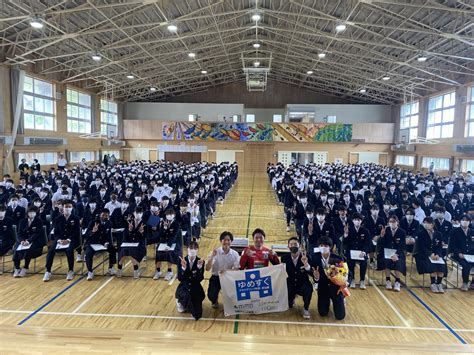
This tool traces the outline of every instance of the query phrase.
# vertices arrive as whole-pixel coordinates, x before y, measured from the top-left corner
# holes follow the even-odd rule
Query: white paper
[[[372,243],[375,247],[377,245],[377,241],[373,239],[372,238]]]
[[[121,245],[121,247],[138,247],[139,243],[135,243],[123,242]]]
[[[112,228],[112,233],[116,233],[123,232],[124,230],[124,228]]]
[[[464,257],[466,261],[470,263],[474,263],[474,255],[464,254]]]
[[[387,259],[391,259],[392,256],[396,254],[397,250],[396,249],[384,248],[384,258]]]
[[[364,257],[361,256],[362,251],[360,250],[350,250],[350,254],[351,260],[364,260]]]
[[[170,247],[165,243],[160,243],[158,249],[156,250],[161,251],[173,251],[175,248],[176,244],[172,244],[172,246]]]
[[[107,249],[104,245],[98,244],[91,244],[90,246],[92,247],[94,251],[98,251],[107,250]]]
[[[320,248],[319,247],[315,247],[313,250],[314,253],[320,253]]]
[[[63,245],[58,243],[56,247],[56,249],[67,249],[69,247],[70,243],[65,244]]]
[[[186,231],[182,231],[182,236],[185,236],[187,232]]]
[[[231,247],[247,247],[249,244],[249,242],[247,238],[235,238],[231,244]]]
[[[32,244],[24,245],[19,244],[16,250],[19,251],[26,250],[30,249],[31,245]]]
[[[430,257],[430,259],[429,257],[431,263],[436,264],[442,264],[444,265],[445,263],[443,259],[441,258],[437,258],[439,259],[435,260]]]

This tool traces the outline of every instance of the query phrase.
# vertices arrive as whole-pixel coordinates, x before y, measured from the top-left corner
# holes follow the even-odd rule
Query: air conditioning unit
[[[465,145],[455,144],[457,145],[453,145],[453,151],[455,152],[467,154],[474,154],[474,145]]]
[[[354,140],[354,137],[351,141],[351,143],[365,143],[366,141],[366,139],[364,138],[360,138],[362,139],[355,138]]]
[[[0,144],[5,144],[3,145],[11,144],[13,140],[13,137],[11,136],[0,136]]]
[[[391,151],[398,152],[413,152],[416,150],[416,146],[411,144],[405,144],[401,143],[399,144],[391,145]]]
[[[42,137],[17,137],[16,141],[16,145],[19,146],[25,146],[29,145],[33,146],[38,145],[45,146],[52,146],[67,145],[67,139],[65,138]]]
[[[400,134],[399,138],[400,142],[402,142],[406,144],[410,143],[410,129],[400,129]]]
[[[101,143],[102,146],[105,147],[125,147],[126,143],[125,141],[119,140],[102,140]]]

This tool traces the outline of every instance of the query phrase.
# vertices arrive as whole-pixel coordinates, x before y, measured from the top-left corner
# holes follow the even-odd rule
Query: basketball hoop
[[[94,133],[80,135],[79,138],[84,139],[107,139],[106,135],[105,135],[100,132],[92,132]]]

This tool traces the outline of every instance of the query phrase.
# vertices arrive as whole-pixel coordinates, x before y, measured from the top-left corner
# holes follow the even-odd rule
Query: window
[[[107,154],[110,156],[114,155],[116,159],[120,159],[120,151],[102,151],[101,154],[102,152],[102,157]]]
[[[189,114],[188,117],[188,121],[191,122],[197,121],[197,115],[195,114]]]
[[[43,130],[54,131],[55,129],[55,114],[54,91],[54,84],[25,75],[23,89],[23,117],[25,129]]]
[[[255,115],[253,114],[246,114],[246,122],[251,123],[255,122]]]
[[[113,132],[113,136],[116,137],[118,136],[118,105],[114,102],[101,99],[100,110],[101,108],[101,133],[108,136],[109,132]]]
[[[414,102],[405,104],[401,106],[400,117],[400,130],[408,129],[409,133],[407,138],[409,142],[410,141],[418,137],[419,113],[419,101]]]
[[[67,89],[67,131],[74,133],[91,133],[92,112],[91,105],[91,96],[72,89]]]
[[[415,157],[413,156],[409,156],[397,155],[396,158],[396,164],[401,165],[410,166],[414,166],[415,164]]]
[[[70,162],[73,163],[77,163],[81,161],[84,157],[86,161],[91,162],[96,160],[94,151],[86,151],[84,152],[70,152]]]
[[[474,160],[464,159],[463,160],[461,166],[461,172],[465,172],[464,173],[468,171],[474,172]]]
[[[432,161],[433,162],[436,169],[439,170],[449,170],[450,168],[450,159],[448,158],[441,158],[423,157],[422,163],[422,167],[425,168],[429,168],[429,167]]]
[[[465,136],[468,137],[474,137],[474,86],[473,86],[469,88],[470,94],[468,97],[468,102],[466,106],[467,107],[466,120],[466,127]]]
[[[455,92],[451,92],[440,96],[433,97],[429,99],[428,116],[427,129],[426,138],[430,139],[441,138],[449,138],[453,137],[454,120],[455,110]]]
[[[273,122],[276,123],[281,123],[282,121],[282,115],[280,114],[273,114]]]
[[[233,122],[239,122],[240,115],[233,115],[232,118]]]
[[[54,152],[37,152],[33,153],[19,153],[18,156],[20,162],[22,159],[26,159],[27,163],[32,163],[34,159],[38,159],[39,164],[42,165],[53,165],[57,163],[57,161],[58,153]]]

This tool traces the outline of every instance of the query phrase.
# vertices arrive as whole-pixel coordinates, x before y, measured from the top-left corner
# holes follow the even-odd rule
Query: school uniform
[[[0,256],[4,256],[11,250],[12,250],[14,245],[16,241],[15,236],[13,229],[13,220],[10,218],[5,216],[0,222]]]
[[[308,267],[306,270],[301,259],[302,256],[300,252],[294,259],[292,253],[286,253],[281,257],[281,262],[285,264],[286,270],[288,276],[287,278],[288,300],[289,308],[293,307],[296,295],[302,296],[305,310],[309,310],[313,289],[312,285],[309,279],[309,275],[312,275],[311,262],[308,257]]]
[[[452,258],[457,261],[462,268],[462,275],[463,283],[467,283],[469,280],[470,270],[474,267],[474,263],[470,263],[465,260],[460,258],[459,255],[460,254],[474,255],[474,229],[470,228],[464,229],[461,227],[457,228],[453,228],[451,236],[453,240],[452,245]]]
[[[302,232],[303,225],[306,218],[306,209],[308,205],[307,201],[304,204],[300,202],[297,202],[295,206],[294,211],[293,217],[295,222],[295,229],[300,240],[301,240]]]
[[[202,308],[202,303],[205,298],[205,293],[201,283],[204,278],[204,270],[205,262],[200,269],[198,266],[199,257],[195,257],[191,263],[189,256],[185,256],[186,263],[186,267],[183,271],[182,266],[178,266],[178,279],[180,282],[176,290],[175,296],[178,301],[186,311],[191,313],[195,320],[199,320],[202,316],[203,309]]]
[[[355,267],[356,263],[359,263],[360,271],[360,280],[364,282],[367,268],[367,261],[368,255],[370,251],[371,241],[371,237],[369,231],[365,228],[361,226],[357,229],[354,225],[350,225],[349,228],[347,238],[345,235],[343,241],[345,251],[345,255],[347,260],[349,271],[349,282],[354,279],[354,275]],[[359,250],[366,253],[362,260],[356,260],[352,259],[350,251],[353,250]]]
[[[441,264],[433,263],[429,260],[433,253],[441,258],[443,257],[443,237],[439,231],[434,230],[431,235],[425,228],[421,228],[418,234],[418,237],[416,241],[415,251],[414,258],[415,256],[417,270],[419,274],[424,274],[438,272],[442,272],[446,277],[447,273],[447,268],[446,264]]]
[[[307,249],[310,255],[314,255],[314,248],[318,247],[318,240],[323,236],[331,238],[336,246],[337,250],[339,250],[341,242],[340,240],[336,239],[333,225],[325,221],[321,225],[317,219],[314,216],[311,220],[306,219],[303,228],[304,238],[308,246]]]
[[[33,220],[26,218],[19,223],[17,242],[14,247],[13,261],[14,263],[15,269],[20,269],[20,260],[25,259],[25,269],[28,269],[31,259],[36,258],[42,255],[43,248],[46,244],[45,237],[44,239],[43,223],[37,215]],[[17,248],[21,241],[27,241],[32,245],[29,249],[18,251]]]
[[[335,235],[335,239],[340,241],[339,242],[340,244],[343,239],[344,235],[344,228],[346,224],[352,225],[352,221],[348,217],[340,218],[342,217],[338,217],[334,219],[333,224]],[[340,253],[344,252],[341,250],[339,250]],[[339,245],[343,246],[343,243]]]
[[[324,317],[328,315],[330,307],[332,301],[334,314],[337,320],[341,320],[345,318],[345,313],[344,296],[342,292],[339,292],[340,287],[330,281],[324,271],[324,269],[330,265],[334,265],[344,260],[342,257],[336,254],[331,253],[327,260],[323,258],[321,253],[317,253],[312,259],[311,267],[315,269],[318,268],[320,274],[320,278],[318,282],[318,288],[317,292],[318,296],[318,301],[317,306],[319,315]]]
[[[181,232],[179,225],[175,218],[172,222],[165,219],[160,222],[158,230],[159,230],[159,244],[165,244],[170,248],[173,244],[177,244],[178,239]],[[178,251],[175,246],[175,250],[165,251],[156,251],[156,255],[155,260],[161,262],[165,261],[170,263],[177,264],[178,260]]]
[[[377,247],[378,247],[377,262],[377,270],[383,270],[387,269],[392,270],[396,270],[400,272],[405,275],[406,273],[406,259],[405,255],[406,245],[406,232],[402,229],[400,227],[396,229],[395,233],[393,233],[391,228],[387,227],[385,230],[385,235],[379,239]],[[390,259],[385,259],[384,252],[385,248],[397,250],[398,260],[394,262]]]
[[[95,221],[91,221],[88,227],[87,236],[84,245],[86,264],[88,271],[91,272],[93,271],[93,257],[96,252],[91,246],[91,244],[99,244],[104,245],[108,243],[107,247],[107,251],[109,254],[109,268],[111,268],[116,262],[117,255],[116,250],[113,244],[111,229],[112,229],[112,224],[110,220],[104,221],[106,222],[100,221],[99,223],[97,232],[93,232],[93,229],[96,223]]]
[[[78,216],[72,214],[67,218],[63,215],[59,216],[55,221],[54,227],[53,242],[50,247],[46,259],[46,270],[50,272],[56,252],[65,252],[67,259],[69,271],[74,271],[74,250],[80,245],[81,235],[80,220]],[[66,248],[57,250],[56,248],[59,240],[70,240],[69,246]]]
[[[420,229],[420,224],[417,220],[413,219],[410,223],[406,218],[402,218],[400,221],[400,228],[402,228],[406,233],[406,238],[413,238],[416,240],[418,236],[418,233]],[[414,245],[406,245],[406,250],[411,253],[414,249]]]
[[[191,228],[191,215],[189,212],[181,213],[178,208],[178,211],[176,215],[176,218],[179,224],[183,237],[183,242],[184,246],[188,247],[191,240],[192,233]]]
[[[119,246],[119,261],[124,257],[128,256],[139,262],[145,257],[146,253],[146,239],[145,228],[146,226],[143,220],[138,221],[131,221],[133,227],[131,231],[128,226],[124,231],[122,243],[138,243],[138,247],[127,247]],[[143,228],[143,232],[139,231]]]
[[[26,209],[18,205],[13,209],[11,206],[8,206],[6,212],[6,216],[11,218],[13,222],[13,224],[17,226],[17,228],[19,228],[20,222],[25,219],[26,215]]]

